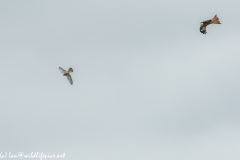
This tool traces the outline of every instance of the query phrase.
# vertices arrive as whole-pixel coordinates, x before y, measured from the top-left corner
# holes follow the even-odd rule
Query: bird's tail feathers
[[[221,24],[218,17],[217,16],[216,14],[211,20],[212,24]]]

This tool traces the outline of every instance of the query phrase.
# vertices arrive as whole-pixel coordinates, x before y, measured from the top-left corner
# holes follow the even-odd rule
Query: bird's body
[[[218,17],[217,16],[216,14],[212,19],[201,22],[200,28],[200,32],[204,34],[208,33],[206,31],[206,27],[210,24],[221,24]]]
[[[73,69],[70,67],[67,72],[66,70],[65,70],[60,67],[59,68],[60,72],[63,73],[63,76],[66,76],[72,86],[73,83],[70,73],[73,72]]]

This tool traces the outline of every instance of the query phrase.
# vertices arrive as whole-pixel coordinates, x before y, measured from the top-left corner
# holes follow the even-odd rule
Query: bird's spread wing
[[[213,22],[210,21],[212,20],[207,20],[202,22],[200,23],[202,23],[200,27],[200,32],[204,34],[208,33],[206,31],[206,27]]]
[[[65,70],[60,67],[59,68],[60,72],[64,74],[66,71],[67,70]]]
[[[206,27],[208,26],[202,25],[200,28],[200,32],[204,34],[208,33],[206,31]]]
[[[68,73],[67,78],[72,86],[73,82],[70,74],[69,75]]]

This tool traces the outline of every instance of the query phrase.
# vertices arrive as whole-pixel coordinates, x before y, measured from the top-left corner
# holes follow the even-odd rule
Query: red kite
[[[208,33],[206,31],[206,29],[207,25],[212,24],[221,24],[218,17],[217,16],[216,14],[212,19],[201,22],[202,23],[200,27],[200,32],[204,34]]]

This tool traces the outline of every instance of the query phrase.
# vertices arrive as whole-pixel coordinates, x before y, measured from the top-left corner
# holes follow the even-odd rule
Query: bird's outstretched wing
[[[60,72],[64,74],[66,71],[67,70],[65,70],[60,67],[59,68]]]
[[[204,34],[208,33],[206,31],[206,27],[208,26],[202,25],[200,27],[200,32]]]
[[[204,34],[208,33],[206,32],[206,28],[210,23],[211,25],[211,20],[208,20],[201,22],[200,28],[200,32]]]
[[[67,78],[72,86],[73,82],[70,74],[67,74]]]

